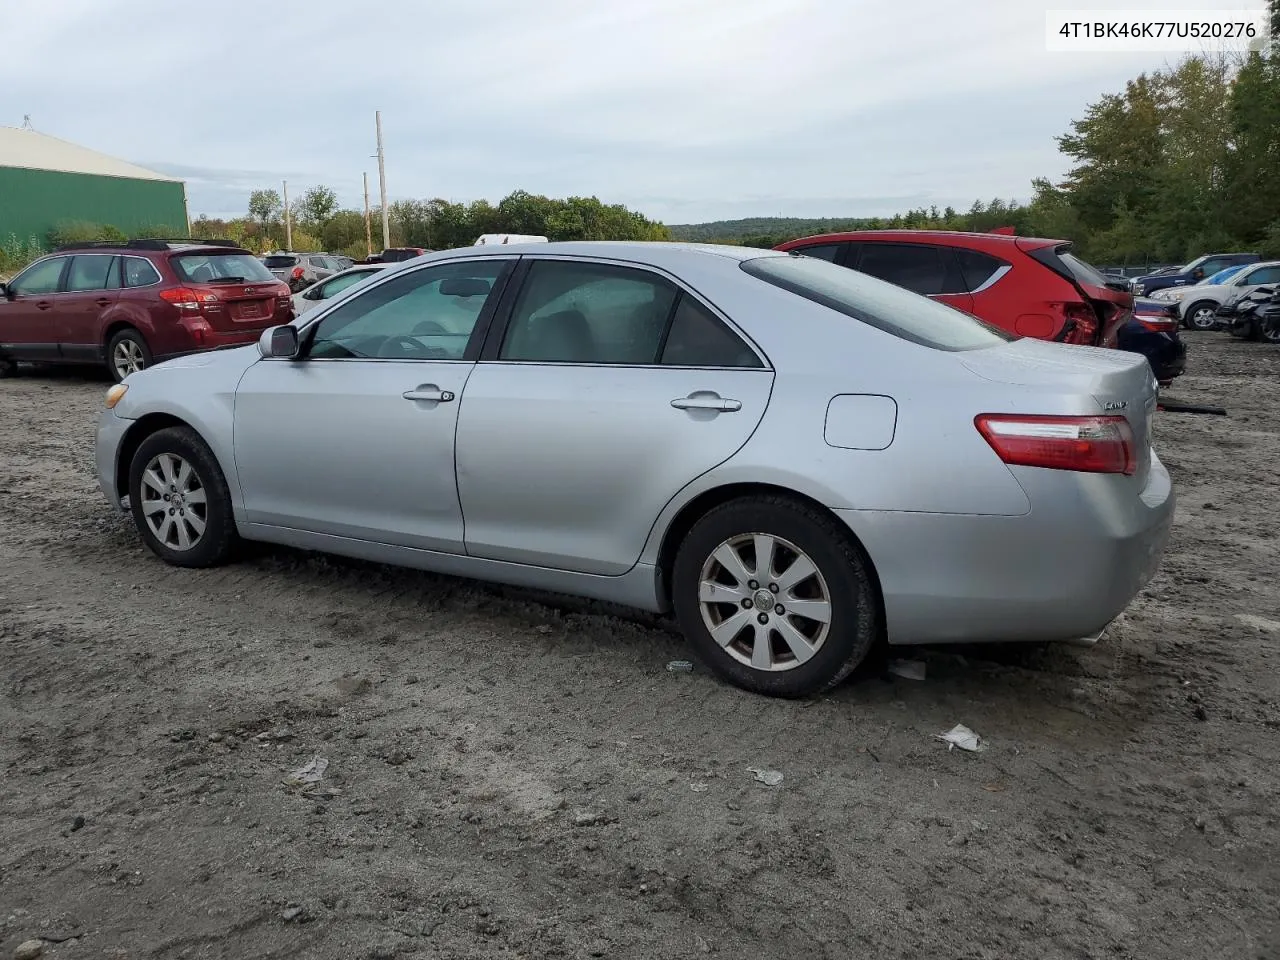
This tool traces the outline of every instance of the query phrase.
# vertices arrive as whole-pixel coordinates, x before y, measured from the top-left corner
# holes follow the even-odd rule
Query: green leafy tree
[[[273,189],[254,190],[250,195],[248,209],[249,213],[261,226],[264,235],[268,234],[271,224],[277,220],[281,214],[283,209],[280,194]]]
[[[338,209],[337,194],[329,187],[318,185],[305,191],[299,201],[299,220],[312,230],[318,233]]]

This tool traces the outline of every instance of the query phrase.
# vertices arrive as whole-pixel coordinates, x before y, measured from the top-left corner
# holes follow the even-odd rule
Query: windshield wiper
[[[206,282],[212,283],[245,283],[245,278],[241,276],[229,276],[227,277],[216,277]]]

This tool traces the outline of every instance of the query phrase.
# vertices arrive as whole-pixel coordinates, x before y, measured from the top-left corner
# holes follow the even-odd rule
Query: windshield
[[[966,313],[873,277],[817,258],[794,255],[759,257],[742,262],[741,269],[752,276],[898,337],[939,350],[960,351],[994,346],[1017,338]]]
[[[278,269],[292,267],[298,264],[299,260],[298,256],[277,255],[265,257],[263,261],[266,267],[272,269]]]
[[[182,281],[197,283],[236,282],[275,282],[274,278],[257,258],[248,253],[186,253],[172,257],[171,263]]]
[[[1204,285],[1221,285],[1244,269],[1243,265],[1226,268],[1218,272],[1211,277],[1204,281]]]
[[[1075,278],[1077,282],[1099,287],[1105,287],[1109,281],[1094,267],[1069,252],[1061,251],[1058,258],[1064,263]]]

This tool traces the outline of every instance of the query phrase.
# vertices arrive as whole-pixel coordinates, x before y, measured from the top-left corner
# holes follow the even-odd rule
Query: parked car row
[[[238,540],[264,541],[672,612],[695,652],[721,678],[765,695],[804,696],[835,686],[878,644],[1093,639],[1152,577],[1169,534],[1175,500],[1168,472],[1151,446],[1157,387],[1146,360],[1136,354],[1069,344],[1110,342],[1133,314],[1130,294],[1104,286],[1060,244],[1006,238],[1004,247],[973,251],[953,236],[935,245],[860,237],[835,240],[830,256],[699,245],[648,243],[488,244],[436,253],[366,275],[291,322],[262,331],[255,346],[176,360],[133,373],[109,390],[97,434],[97,478],[110,505],[131,515],[145,544],[167,564],[203,568],[231,560]],[[1046,336],[1021,336],[938,301],[955,296],[973,307],[1003,285],[1013,299],[1003,325],[1028,327]],[[929,298],[902,288],[928,268],[945,286]],[[201,262],[239,253],[198,248]]]
[[[1216,317],[1219,327],[1242,339],[1259,340],[1280,344],[1280,285],[1256,286],[1249,291],[1225,303],[1218,309]]]
[[[1177,304],[1179,316],[1186,327],[1199,330],[1211,330],[1219,326],[1217,310],[1227,302],[1241,299],[1260,286],[1280,283],[1280,260],[1227,267],[1197,285],[1163,288],[1152,295],[1152,299]]]
[[[1256,263],[1262,258],[1256,253],[1222,253],[1202,256],[1179,268],[1168,269],[1134,279],[1130,283],[1132,292],[1138,296],[1149,296],[1160,290],[1172,287],[1198,284],[1222,270],[1231,267]]]

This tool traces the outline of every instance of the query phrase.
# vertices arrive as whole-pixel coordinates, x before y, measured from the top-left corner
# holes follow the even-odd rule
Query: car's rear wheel
[[[1189,306],[1185,314],[1187,324],[1190,328],[1203,331],[1216,329],[1217,323],[1216,310],[1218,305],[1210,301],[1199,301]]]
[[[1280,344],[1280,321],[1273,321],[1262,328],[1262,339],[1273,344]]]
[[[672,599],[679,625],[701,660],[724,679],[746,689],[773,696],[800,697],[817,694],[838,684],[865,658],[879,634],[878,604],[867,560],[835,520],[808,505],[784,497],[764,496],[735,500],[715,508],[697,521],[680,546],[673,566]]]
[[[136,525],[149,548],[168,564],[185,567],[206,567],[218,565],[229,558],[237,540],[229,490],[224,476],[212,452],[195,432],[185,427],[171,427],[156,432],[142,441],[131,460],[129,479],[130,506]]]
[[[107,352],[108,366],[114,380],[119,382],[129,375],[146,368],[152,361],[152,354],[142,334],[134,328],[125,328],[114,334],[108,343]]]

